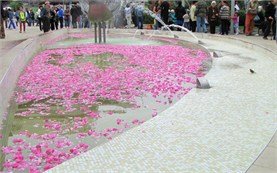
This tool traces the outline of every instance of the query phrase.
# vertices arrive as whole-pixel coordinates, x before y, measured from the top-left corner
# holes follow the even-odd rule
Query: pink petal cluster
[[[203,75],[198,71],[202,63],[207,57],[207,54],[203,52],[184,48],[180,46],[125,46],[103,45],[86,45],[81,47],[51,50],[47,50],[36,56],[20,78],[18,84],[20,90],[16,93],[17,103],[24,103],[46,99],[50,102],[57,102],[67,110],[56,113],[63,114],[74,110],[73,105],[93,105],[100,99],[114,100],[120,102],[126,102],[135,103],[135,98],[148,93],[155,97],[163,94],[170,102],[175,94],[185,94],[188,89],[183,87],[183,83],[195,83],[195,80],[185,74],[190,73],[194,73],[198,75]],[[91,62],[82,62],[87,56],[98,55],[107,53],[107,51],[112,54],[108,61],[113,64],[105,69],[101,69]],[[50,109],[38,107],[22,113],[23,117],[35,112],[38,113],[42,111],[47,113]],[[119,54],[122,58],[113,58]],[[93,118],[93,113],[90,113]]]

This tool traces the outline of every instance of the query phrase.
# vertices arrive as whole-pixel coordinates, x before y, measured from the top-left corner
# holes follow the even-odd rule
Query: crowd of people
[[[258,0],[248,0],[245,9],[245,15],[244,28],[240,30],[240,8],[238,3],[236,1],[234,6],[235,12],[231,17],[231,8],[229,2],[222,0],[219,4],[216,1],[208,2],[204,0],[190,1],[192,3],[183,5],[181,1],[168,2],[167,0],[157,0],[154,5],[147,7],[158,17],[153,20],[153,28],[157,30],[162,28],[163,24],[168,25],[173,24],[181,26],[176,30],[181,31],[181,27],[185,27],[193,32],[209,32],[212,34],[218,33],[224,35],[228,35],[232,29],[236,35],[237,34],[243,33],[248,36],[254,35],[253,34],[254,25],[258,27],[258,33],[262,30],[264,39],[267,39],[271,32],[274,40],[276,37],[276,22],[277,12],[276,8],[277,0],[271,0],[266,6],[258,6]],[[19,33],[26,32],[26,25],[31,26],[37,25],[41,31],[45,32],[65,28],[90,28],[91,24],[86,13],[84,13],[79,4],[73,4],[72,6],[52,5],[47,1],[42,5],[35,11],[31,8],[29,9],[21,7],[17,9],[6,8],[3,13],[3,18],[6,28],[15,30],[19,25]],[[128,28],[135,27],[142,29],[144,28],[145,8],[144,1],[139,2],[128,3],[123,9],[125,17],[124,27]],[[233,28],[231,28],[231,21],[233,24]]]
[[[89,21],[87,15],[84,15],[81,8],[78,4],[73,4],[70,9],[68,5],[64,10],[62,5],[51,5],[49,1],[46,1],[45,4],[38,7],[37,11],[33,11],[33,9],[24,8],[19,6],[19,9],[13,9],[9,7],[5,8],[6,9],[1,10],[2,14],[3,22],[6,29],[15,30],[19,27],[19,33],[26,32],[26,25],[31,26],[38,26],[40,30],[46,33],[52,30],[56,30],[64,28],[68,28],[72,26],[72,28],[76,28],[89,27],[90,22]]]
[[[253,35],[254,26],[256,26],[263,31],[263,38],[268,39],[269,34],[272,33],[274,39],[276,39],[276,35],[277,1],[273,0],[269,1],[265,6],[258,6],[258,0],[251,0],[247,1],[245,9],[245,16],[244,27],[240,32],[240,17],[239,13],[241,9],[237,1],[235,2],[234,11],[235,9],[234,15],[231,15],[231,8],[229,2],[222,0],[219,4],[215,1],[209,2],[203,0],[193,1],[189,4],[183,6],[181,1],[176,1],[176,5],[165,0],[157,0],[152,10],[158,18],[160,18],[166,25],[175,24],[186,28],[194,32],[201,32],[215,34],[218,28],[218,33],[222,35],[228,35],[232,29],[236,35],[243,33],[247,36]],[[143,23],[143,16],[142,12],[143,1],[140,5],[135,4],[133,7],[128,3],[125,9],[125,14],[127,23],[127,27],[129,29],[132,21],[137,29],[142,29],[141,23]],[[162,27],[160,20],[154,20],[154,29],[158,29]],[[233,28],[231,28],[231,22],[233,22]],[[177,30],[181,30],[179,27]],[[133,13],[133,17],[131,17]]]

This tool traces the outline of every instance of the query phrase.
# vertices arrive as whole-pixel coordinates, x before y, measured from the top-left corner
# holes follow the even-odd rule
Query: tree
[[[22,1],[13,0],[13,1],[9,3],[9,6],[14,10],[18,10],[19,8],[19,7],[23,6],[23,5]]]

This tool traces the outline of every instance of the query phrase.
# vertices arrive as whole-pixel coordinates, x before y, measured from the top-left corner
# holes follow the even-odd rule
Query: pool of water
[[[56,41],[49,48],[36,55],[23,72],[19,78],[16,90],[12,99],[9,113],[3,124],[1,140],[2,147],[1,160],[5,171],[23,172],[34,171],[42,172],[57,165],[113,138],[131,128],[137,126],[154,117],[174,104],[194,87],[197,76],[203,76],[210,67],[206,65],[210,60],[208,54],[199,47],[179,40],[166,38],[155,38],[150,40],[143,36],[139,38],[110,36],[106,45],[93,44],[94,38],[90,35],[76,34],[67,38]]]

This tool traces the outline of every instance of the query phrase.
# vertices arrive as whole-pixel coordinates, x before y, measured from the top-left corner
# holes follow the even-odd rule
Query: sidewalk
[[[272,50],[273,51],[277,53],[277,45],[276,40],[272,40],[268,39],[269,40],[264,40],[262,36],[247,36],[240,34],[242,35],[232,35],[233,38],[237,38],[236,37],[243,40],[250,42],[254,44],[258,44],[259,45],[267,48]]]
[[[38,27],[27,27],[26,29],[26,33],[19,33],[18,27],[17,30],[13,30],[5,29],[6,37],[5,39],[0,39],[0,57],[2,57],[8,51],[15,46],[19,44],[25,40],[29,38],[34,37],[38,35],[43,33],[44,32],[40,31]]]

